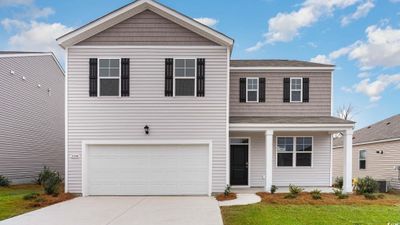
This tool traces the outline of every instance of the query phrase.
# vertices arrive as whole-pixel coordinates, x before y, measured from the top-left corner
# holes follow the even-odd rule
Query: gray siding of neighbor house
[[[390,180],[398,178],[399,174],[394,168],[396,166],[400,166],[400,141],[390,141],[392,142],[387,142],[354,146],[353,147],[353,177],[360,177],[371,176],[376,179]],[[333,179],[339,176],[343,176],[343,148],[333,148]],[[359,150],[366,150],[366,170],[359,170]],[[379,155],[376,151],[383,151],[384,153]]]
[[[331,116],[331,72],[286,72],[282,71],[276,72],[253,72],[231,71],[230,84],[230,116],[234,117],[235,116]],[[283,102],[283,79],[286,77],[308,77],[310,80],[310,98],[308,103],[287,103]],[[246,77],[262,77],[266,78],[266,102],[258,103],[243,103],[239,102],[239,80]]]
[[[303,186],[330,186],[331,139],[331,135],[326,132],[274,132],[273,169],[273,185],[282,186],[287,186],[291,184]],[[276,136],[313,136],[313,155],[312,168],[308,167],[276,167]],[[261,187],[265,185],[265,133],[249,132],[230,132],[230,138],[239,137],[250,137],[250,158],[249,162],[250,186],[255,187]]]
[[[162,45],[183,46],[187,45],[204,46],[217,45],[217,44],[161,16],[149,10],[146,10],[126,20],[91,37],[77,44],[78,45]]]
[[[227,81],[228,77],[227,64],[228,57],[226,48],[218,46],[202,47],[173,47],[165,48],[161,47],[113,48],[86,48],[80,45],[80,48],[70,48],[68,55],[68,154],[82,154],[82,140],[122,140],[139,141],[170,140],[212,140],[213,161],[212,172],[212,192],[222,192],[225,186],[226,176],[227,106]],[[130,58],[130,97],[89,97],[89,58],[112,57]],[[165,69],[165,58],[188,58],[205,58],[206,62],[205,75],[205,97],[164,97]],[[70,192],[77,193],[82,193],[81,178],[81,158],[76,159],[68,158],[68,187]],[[146,136],[143,127],[147,124],[150,128],[150,135]]]
[[[45,165],[64,174],[64,74],[57,65],[52,56],[33,56],[29,57],[20,57],[0,58],[0,175],[3,175],[11,179],[13,183],[22,183],[31,182]],[[14,70],[15,74],[11,74],[10,70]],[[50,97],[48,91],[49,87],[51,91]],[[26,80],[21,79],[25,76]],[[37,84],[41,85],[40,89]]]

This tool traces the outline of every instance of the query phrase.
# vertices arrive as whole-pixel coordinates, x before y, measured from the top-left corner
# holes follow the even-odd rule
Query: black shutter
[[[122,97],[126,97],[130,95],[130,83],[129,85],[130,79],[130,59],[128,58],[122,58],[121,61],[121,95]]]
[[[290,78],[284,78],[283,93],[283,102],[290,102]]]
[[[97,79],[98,71],[97,73],[98,68],[97,65],[98,61],[97,58],[90,58],[89,63],[89,96],[92,97],[97,97]]]
[[[204,97],[205,95],[205,60],[204,58],[200,58],[198,59],[197,60],[197,97]]]
[[[309,102],[309,78],[303,78],[303,102]]]
[[[265,78],[259,78],[259,102],[265,102]]]
[[[240,102],[246,102],[246,78],[240,78],[240,92],[239,90],[240,94],[239,92],[240,98]]]
[[[165,61],[165,96],[173,96],[173,60],[172,58],[166,58]]]

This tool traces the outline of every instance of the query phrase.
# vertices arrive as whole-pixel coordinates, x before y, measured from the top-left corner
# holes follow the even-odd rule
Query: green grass
[[[224,225],[333,225],[337,224],[344,225],[377,225],[400,224],[400,206],[365,205],[325,205],[321,206],[301,205],[276,205],[263,203],[253,205],[243,206],[223,207],[222,212],[224,220]]]
[[[19,185],[17,186],[12,186],[8,188],[0,187],[0,221],[8,218],[28,212],[35,209],[29,206],[29,201],[23,200],[23,196],[33,192],[42,193],[42,188],[38,185]]]

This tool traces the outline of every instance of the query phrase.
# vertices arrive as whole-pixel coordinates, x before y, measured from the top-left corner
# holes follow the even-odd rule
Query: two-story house
[[[88,195],[207,195],[224,191],[226,185],[250,187],[263,187],[269,192],[272,185],[285,186],[292,184],[303,186],[330,186],[332,173],[332,132],[345,132],[344,144],[346,154],[344,166],[345,190],[351,193],[351,156],[353,123],[332,117],[332,76],[333,66],[299,61],[277,60],[231,60],[233,39],[153,0],[138,0],[106,15],[59,38],[58,42],[66,51],[67,84],[66,93],[66,191]]]

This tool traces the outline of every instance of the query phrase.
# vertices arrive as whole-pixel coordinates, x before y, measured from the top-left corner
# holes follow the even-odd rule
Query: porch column
[[[343,142],[344,141],[343,145],[344,153],[344,165],[343,188],[344,192],[349,193],[353,192],[352,185],[352,155],[353,153],[352,148],[353,130],[349,129],[344,132]]]
[[[266,146],[265,147],[266,151],[265,158],[266,165],[265,180],[265,192],[270,192],[272,184],[272,180],[273,156],[273,135],[274,131],[272,130],[266,130],[265,135]]]

